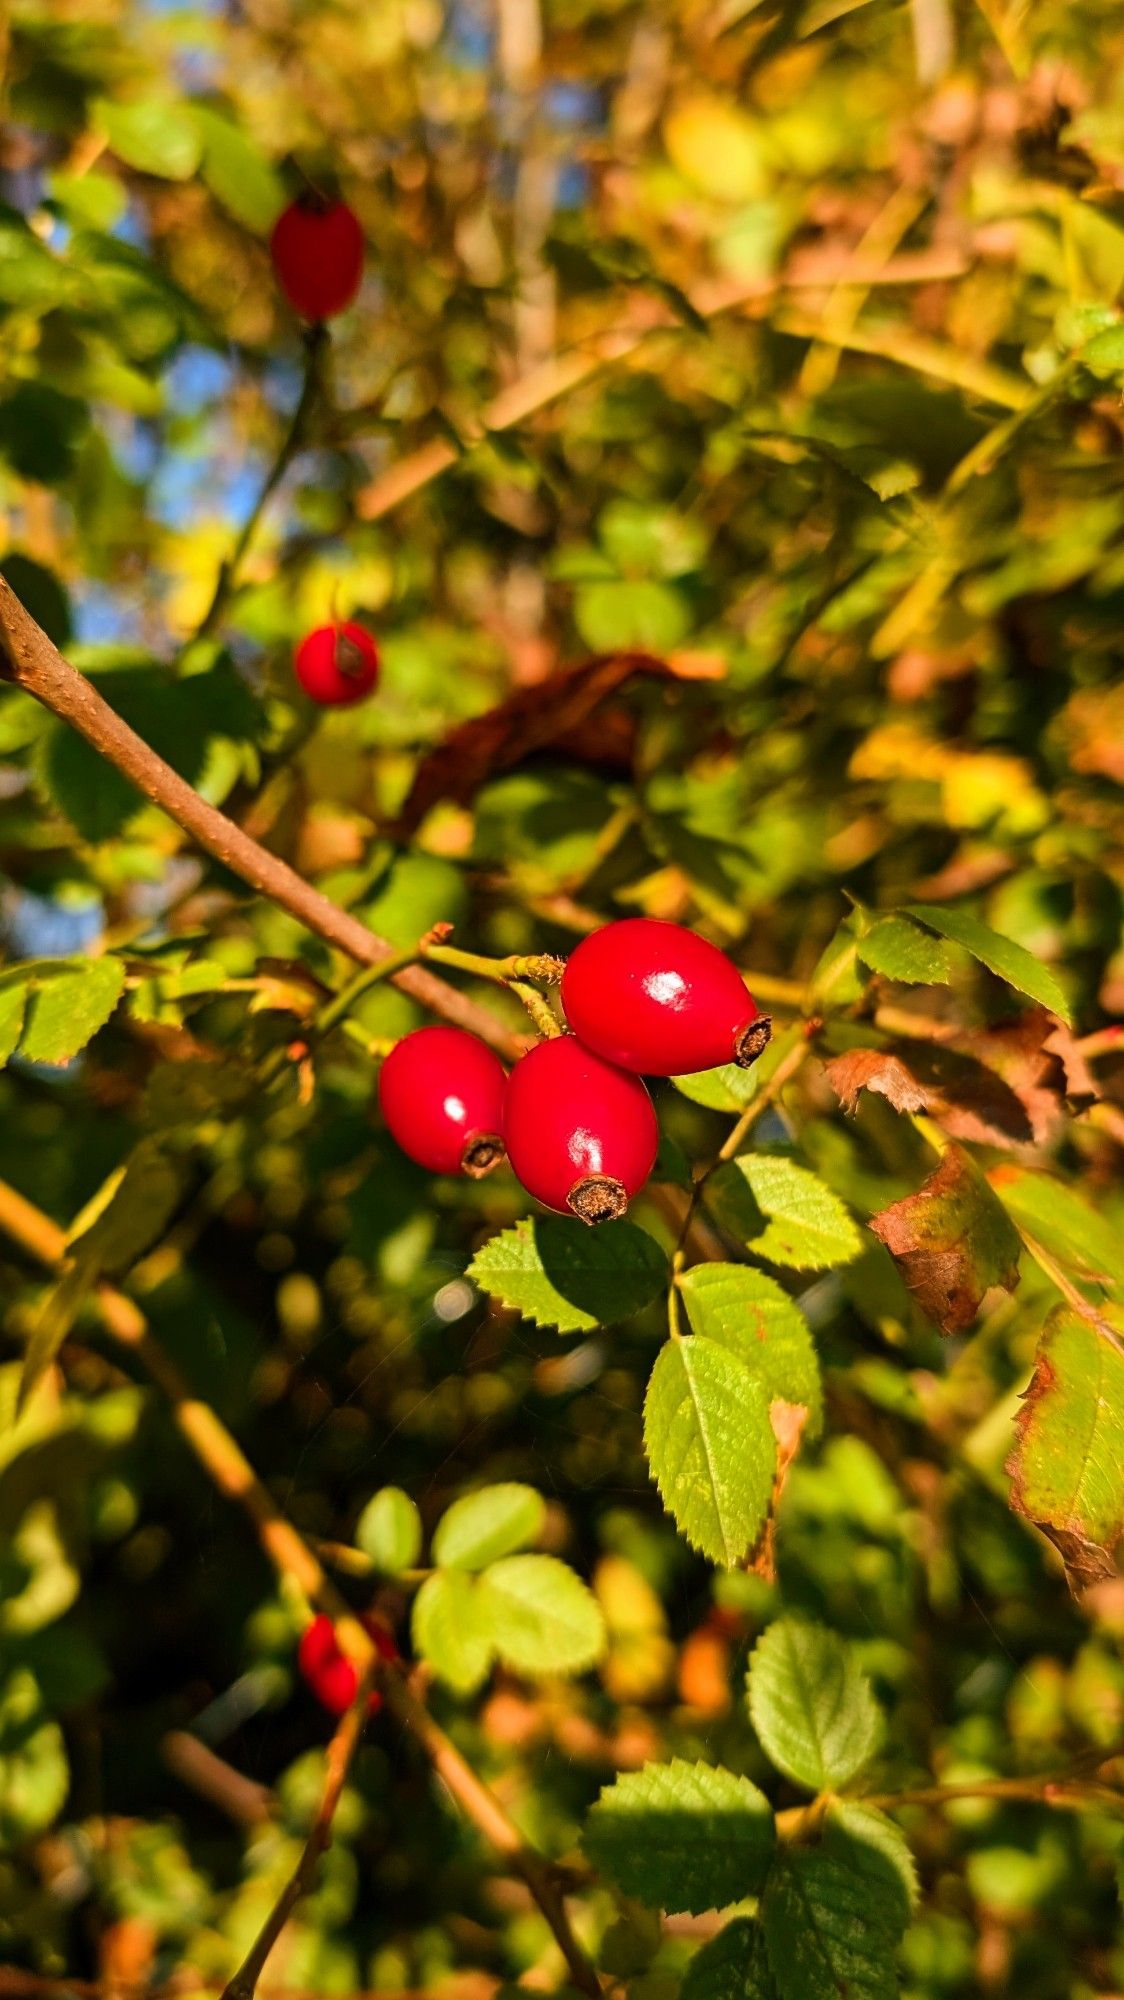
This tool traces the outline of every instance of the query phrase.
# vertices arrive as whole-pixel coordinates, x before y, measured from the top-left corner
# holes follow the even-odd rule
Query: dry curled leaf
[[[770,1583],[776,1582],[775,1544],[776,1540],[776,1514],[792,1465],[795,1461],[810,1414],[806,1405],[775,1398],[769,1407],[769,1420],[776,1441],[777,1453],[776,1470],[768,1515],[748,1565],[751,1572]]]
[[[434,804],[444,800],[466,805],[488,778],[546,747],[580,749],[604,762],[612,752],[626,763],[631,753],[632,729],[628,718],[599,716],[595,731],[588,727],[596,711],[630,681],[640,677],[679,681],[719,678],[725,671],[724,661],[711,654],[686,653],[660,658],[640,650],[600,654],[518,690],[497,706],[457,727],[421,761],[395,827],[400,837],[415,831]]]
[[[946,1334],[960,1333],[971,1325],[988,1290],[997,1284],[1009,1291],[1017,1284],[1020,1240],[1005,1210],[970,1157],[959,1146],[949,1145],[934,1173],[917,1192],[895,1203],[870,1220],[870,1227],[888,1249],[919,1307]]]

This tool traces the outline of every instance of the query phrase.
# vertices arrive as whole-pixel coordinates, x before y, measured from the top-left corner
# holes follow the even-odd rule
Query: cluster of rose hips
[[[578,944],[561,977],[561,1000],[569,1031],[540,1042],[517,1061],[509,1076],[486,1044],[458,1027],[432,1026],[409,1033],[387,1054],[379,1077],[379,1101],[387,1127],[408,1156],[431,1172],[483,1175],[505,1155],[527,1192],[555,1212],[573,1214],[589,1224],[618,1217],[647,1181],[655,1162],[660,1137],[654,1108],[642,1078],[681,1075],[733,1062],[748,1068],[769,1040],[770,1024],[758,1011],[736,968],[717,947],[673,923],[637,917],[608,924]]]

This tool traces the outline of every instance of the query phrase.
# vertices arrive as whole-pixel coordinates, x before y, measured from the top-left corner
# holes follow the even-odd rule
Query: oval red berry
[[[641,917],[612,923],[582,940],[569,959],[560,989],[567,1021],[581,1041],[605,1059],[636,1073],[658,1076],[682,1075],[732,1062],[751,1063],[768,1040],[768,1027],[733,964],[717,947],[680,925]]]
[[[362,278],[364,255],[363,232],[356,216],[346,203],[299,199],[286,208],[275,223],[270,240],[271,257],[279,285],[297,314],[312,323],[338,315],[354,301]]]
[[[379,1104],[389,1131],[407,1155],[430,1172],[448,1174],[464,1171],[477,1178],[490,1170],[503,1155],[502,1136],[506,1074],[497,1056],[480,1039],[456,1027],[432,1026],[414,1031],[397,1043],[383,1062],[378,1081]]]
[[[365,628],[350,620],[313,629],[300,643],[294,657],[294,668],[301,687],[315,703],[325,706],[348,706],[365,698],[376,686],[379,674],[379,655],[376,642]]]
[[[611,1065],[570,1034],[541,1043],[518,1060],[508,1081],[504,1115],[504,1138],[511,1165],[527,1191],[550,1208],[594,1222],[617,1216],[647,1181],[655,1161],[659,1140],[658,1122],[648,1092],[637,1077]]]

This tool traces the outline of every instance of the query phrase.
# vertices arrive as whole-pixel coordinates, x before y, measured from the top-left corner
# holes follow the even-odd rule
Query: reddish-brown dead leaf
[[[929,1111],[932,1107],[930,1095],[901,1058],[890,1049],[857,1048],[829,1061],[825,1066],[827,1077],[845,1110],[853,1114],[856,1110],[861,1091],[869,1090],[885,1097],[896,1109],[908,1112]]]
[[[1066,1099],[1097,1096],[1097,1087],[1070,1033],[1042,1011],[1034,1010],[998,1026],[969,1031],[948,1042],[899,1037],[877,1049],[861,1048],[849,1051],[827,1064],[828,1078],[847,1111],[854,1111],[862,1090],[874,1091],[903,1112],[926,1112],[937,1120],[952,1138],[1014,1150],[1047,1142],[1064,1115]]]
[[[603,653],[516,691],[496,707],[458,727],[421,762],[395,828],[401,836],[415,831],[435,803],[445,800],[467,805],[490,776],[547,747],[577,749],[598,762],[629,760],[633,737],[631,719],[619,716],[599,717],[595,730],[589,726],[596,711],[630,681],[642,677],[679,681],[714,679],[726,670],[715,655],[674,654],[665,659],[640,651]]]
[[[1012,1291],[1018,1279],[1019,1238],[1005,1210],[970,1157],[958,1146],[950,1145],[930,1179],[917,1191],[872,1218],[870,1227],[890,1252],[919,1308],[947,1334],[962,1333],[973,1321],[986,1294],[995,1284]]]

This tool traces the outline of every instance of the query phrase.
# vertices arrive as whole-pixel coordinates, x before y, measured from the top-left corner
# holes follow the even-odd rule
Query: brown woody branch
[[[198,1397],[153,1335],[136,1303],[120,1290],[102,1282],[94,1294],[105,1327],[115,1340],[133,1352],[168,1400],[177,1426],[214,1484],[248,1514],[263,1552],[281,1576],[292,1579],[310,1601],[334,1620],[341,1641],[362,1674],[376,1657],[368,1634],[325,1571],[317,1556],[283,1514],[218,1415]],[[596,1970],[573,1933],[556,1871],[544,1856],[526,1842],[499,1802],[428,1711],[403,1673],[382,1663],[378,1682],[387,1707],[420,1745],[455,1802],[526,1887],[543,1914],[565,1959],[571,1981],[592,2000],[601,2000],[602,1990]],[[54,1221],[7,1184],[0,1181],[0,1229],[42,1264],[55,1269],[66,1256],[66,1234]]]
[[[210,805],[112,709],[92,684],[64,658],[0,576],[0,674],[76,729],[100,754],[187,833],[203,849],[249,885],[294,916],[306,928],[363,966],[376,965],[392,955],[396,948],[302,879],[288,864],[266,850],[216,808]],[[487,1010],[424,968],[413,966],[394,974],[394,982],[435,1014],[478,1035],[510,1060],[520,1051],[517,1038]]]

